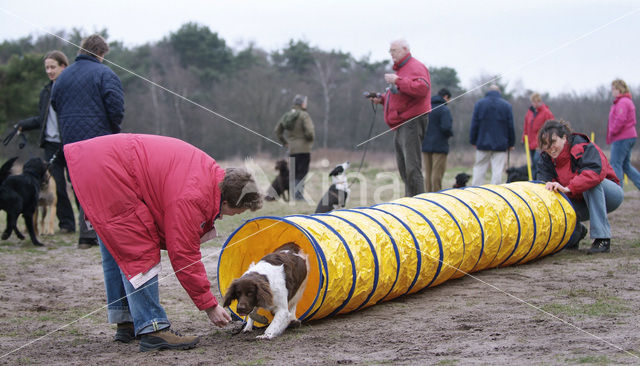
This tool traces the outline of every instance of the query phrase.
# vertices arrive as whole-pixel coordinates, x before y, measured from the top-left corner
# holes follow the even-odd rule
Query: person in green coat
[[[289,170],[294,173],[295,185],[295,196],[296,200],[303,200],[304,183],[303,180],[309,170],[311,148],[314,140],[314,126],[311,118],[306,110],[307,106],[307,97],[303,95],[295,95],[292,108],[285,113],[278,122],[275,129],[276,134],[281,143],[288,149],[289,155]]]

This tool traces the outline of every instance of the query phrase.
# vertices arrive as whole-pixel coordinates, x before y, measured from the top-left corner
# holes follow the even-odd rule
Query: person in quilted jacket
[[[117,75],[108,67],[102,63],[109,50],[108,44],[101,35],[94,34],[84,39],[74,63],[65,69],[58,78],[52,89],[51,104],[57,115],[63,145],[96,137],[120,132],[121,124],[124,114],[124,94],[121,82]],[[78,203],[79,211],[79,226],[80,230],[78,247],[84,249],[99,245],[94,231],[86,226],[83,208]]]

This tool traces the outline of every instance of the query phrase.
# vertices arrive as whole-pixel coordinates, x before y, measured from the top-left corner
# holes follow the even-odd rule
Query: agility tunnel
[[[546,190],[543,183],[517,182],[508,184],[476,186],[423,194],[363,208],[336,210],[326,214],[296,215],[281,217],[260,217],[249,220],[231,234],[222,247],[218,265],[218,285],[223,296],[233,280],[241,276],[249,266],[284,243],[294,241],[309,255],[310,268],[308,281],[302,298],[297,307],[296,315],[302,322],[357,310],[429,287],[438,285],[450,279],[485,269],[524,263],[559,251],[566,245],[576,224],[576,214],[569,200],[563,195]],[[230,308],[233,315],[237,317],[235,301]],[[259,314],[272,318],[267,311],[261,310]]]

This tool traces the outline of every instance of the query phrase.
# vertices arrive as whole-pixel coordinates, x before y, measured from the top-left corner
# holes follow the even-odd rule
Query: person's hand
[[[556,192],[569,193],[570,191],[571,190],[557,182],[547,182],[545,186],[546,189],[551,191]]]
[[[204,310],[212,323],[219,327],[223,327],[228,324],[231,320],[231,316],[227,313],[223,307],[218,304],[215,306]]]
[[[387,73],[389,74],[385,74],[384,77],[385,81],[390,84],[394,84],[395,85],[397,78],[398,80],[398,76],[397,74]]]
[[[516,147],[513,146],[509,147],[509,151],[510,149],[511,151],[515,149],[515,148]]]
[[[201,237],[200,242],[201,244],[206,242],[216,237],[217,237],[217,232],[214,226],[210,231],[206,233]]]
[[[373,103],[378,104],[382,104],[382,97],[372,97],[374,98],[369,98]]]

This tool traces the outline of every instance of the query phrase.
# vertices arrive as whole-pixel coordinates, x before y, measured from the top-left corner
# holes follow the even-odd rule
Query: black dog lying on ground
[[[529,181],[529,179],[527,165],[522,165],[524,166],[515,167],[511,167],[506,170],[507,176],[507,183],[518,181]]]
[[[328,174],[332,179],[332,184],[327,191],[318,204],[315,213],[325,213],[333,210],[337,208],[344,208],[350,191],[345,173],[346,169],[348,168],[350,163],[348,161],[338,165]]]
[[[35,233],[33,220],[34,214],[37,209],[40,189],[46,174],[48,166],[41,158],[32,158],[25,163],[22,174],[16,175],[9,175],[12,166],[17,158],[12,158],[3,165],[0,169],[0,209],[7,211],[7,226],[1,237],[4,240],[8,239],[13,231],[22,240],[26,237],[17,229],[17,221],[20,214],[22,214],[32,243],[37,246],[44,246],[38,240]]]
[[[281,196],[285,201],[289,201],[289,169],[288,164],[286,160],[280,160],[276,162],[275,169],[279,171],[278,175],[276,177],[273,181],[270,188],[265,197],[266,201],[274,201]]]
[[[465,173],[460,173],[455,176],[456,183],[453,186],[453,188],[460,188],[465,187],[471,176]]]

